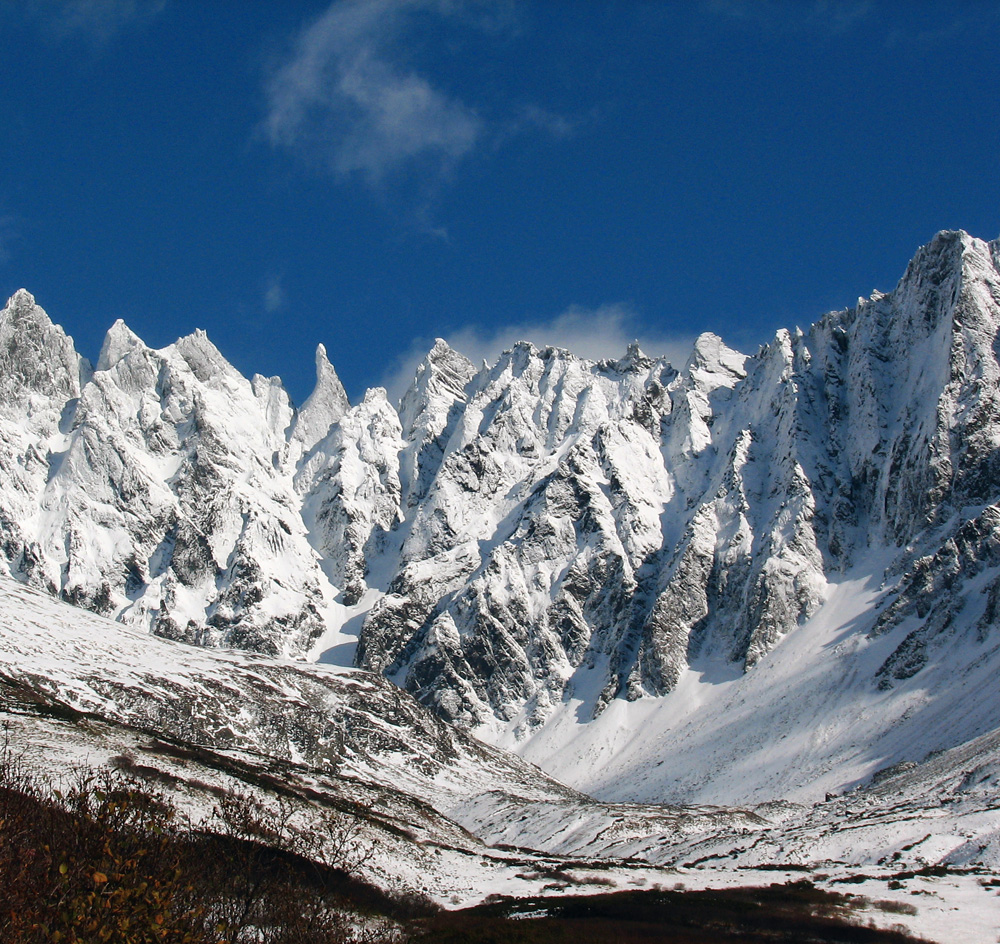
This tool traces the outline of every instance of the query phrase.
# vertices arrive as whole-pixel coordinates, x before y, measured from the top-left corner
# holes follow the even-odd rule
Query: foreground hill
[[[598,802],[556,782],[518,758],[464,737],[377,675],[233,651],[191,648],[87,613],[5,579],[0,579],[0,719],[4,728],[3,772],[11,759],[61,784],[74,781],[74,769],[114,767],[166,794],[196,828],[211,828],[221,797],[239,795],[262,805],[320,854],[394,894],[425,896],[448,907],[473,904],[498,895],[518,899],[542,895],[554,905],[567,895],[647,888],[717,889],[793,883],[807,877],[828,891],[851,894],[857,921],[904,926],[932,940],[952,941],[953,909],[962,908],[963,937],[971,943],[994,941],[1000,929],[995,905],[1000,872],[1000,730],[923,761],[884,771],[867,785],[812,805],[773,800],[750,807],[639,805]]]

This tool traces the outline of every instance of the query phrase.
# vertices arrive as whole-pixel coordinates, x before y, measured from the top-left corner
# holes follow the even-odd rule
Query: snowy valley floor
[[[391,687],[362,673],[203,650],[157,640],[6,581],[0,584],[0,703],[10,750],[55,777],[81,765],[129,767],[167,788],[193,822],[209,817],[221,790],[247,790],[267,803],[281,795],[293,803],[296,827],[307,830],[325,808],[358,816],[361,837],[376,853],[359,867],[365,878],[385,888],[415,890],[452,909],[497,896],[561,898],[573,894],[635,889],[719,889],[811,880],[821,888],[855,896],[860,920],[884,927],[899,925],[931,941],[994,944],[1000,936],[1000,733],[992,731],[916,763],[898,765],[856,789],[811,802],[768,801],[738,806],[601,803],[567,788],[511,757],[450,734],[393,694]],[[269,708],[259,704],[266,689],[279,700]]]

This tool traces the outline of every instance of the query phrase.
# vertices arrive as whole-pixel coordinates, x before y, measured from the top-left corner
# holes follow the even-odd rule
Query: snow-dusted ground
[[[267,777],[301,794],[295,826],[309,830],[323,805],[353,803],[370,812],[361,835],[377,849],[363,872],[387,887],[417,889],[451,907],[479,902],[491,894],[519,896],[595,893],[615,888],[684,886],[693,889],[792,881],[808,876],[825,887],[916,909],[911,915],[870,905],[862,916],[887,926],[898,922],[933,940],[952,941],[957,908],[965,942],[994,944],[1000,929],[997,888],[985,885],[1000,873],[1000,731],[888,774],[867,787],[811,805],[768,802],[741,808],[596,803],[512,757],[451,732],[376,675],[227,651],[192,649],[80,611],[12,582],[0,579],[0,706],[14,747],[38,768],[58,774],[77,764],[98,765],[123,756],[169,775],[176,800],[195,821],[210,814],[217,786],[267,794]],[[78,721],[38,711],[38,705],[60,705],[89,713]],[[945,874],[904,874],[946,864]]]

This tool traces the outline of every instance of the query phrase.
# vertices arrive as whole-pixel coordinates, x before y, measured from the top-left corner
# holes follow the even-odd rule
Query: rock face
[[[389,675],[446,719],[467,727],[508,726],[526,735],[572,697],[586,720],[616,701],[668,694],[692,665],[747,672],[824,602],[829,581],[861,566],[900,584],[870,633],[877,636],[913,619],[912,630],[884,661],[875,682],[887,687],[918,672],[951,631],[959,600],[977,580],[985,589],[976,633],[994,637],[1000,609],[1000,453],[1000,367],[995,353],[1000,316],[1000,245],[945,231],[919,251],[894,291],[826,315],[805,333],[784,331],[750,358],[703,334],[681,370],[632,346],[622,359],[590,362],[558,349],[517,345],[480,370],[439,340],[396,410],[377,389],[352,408],[322,346],[317,353],[317,390],[297,412],[277,379],[242,378],[201,332],[154,352],[119,322],[110,330],[94,371],[26,292],[18,292],[0,315],[0,524],[3,566],[17,579],[163,636],[204,644],[305,656],[349,614],[359,628],[357,665]]]

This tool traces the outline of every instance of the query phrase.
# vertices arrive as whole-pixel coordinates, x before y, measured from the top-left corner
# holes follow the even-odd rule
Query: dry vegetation
[[[5,751],[0,766],[0,940],[8,944],[33,942],[139,944],[158,942],[185,944],[328,944],[403,940],[400,921],[429,914],[435,908],[422,900],[389,896],[350,874],[371,852],[357,837],[353,820],[338,814],[327,814],[325,835],[305,834],[290,829],[288,808],[279,801],[268,809],[246,794],[222,795],[207,828],[194,828],[182,818],[168,798],[131,773],[118,770],[78,771],[62,789],[26,770],[19,760]]]
[[[167,797],[130,769],[81,770],[61,789],[34,774],[6,749],[0,756],[0,940],[10,944],[109,942],[113,944],[339,944],[373,942],[408,944],[514,944],[536,942],[627,944],[634,942],[826,942],[842,944],[913,941],[900,931],[880,931],[850,922],[850,897],[820,891],[808,883],[721,892],[643,891],[500,902],[448,913],[419,897],[392,896],[360,880],[355,873],[372,851],[358,836],[357,821],[343,814],[328,814],[323,835],[292,829],[290,809],[279,799],[266,807],[246,793],[221,794],[210,823],[196,829],[184,820]]]

